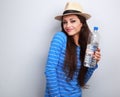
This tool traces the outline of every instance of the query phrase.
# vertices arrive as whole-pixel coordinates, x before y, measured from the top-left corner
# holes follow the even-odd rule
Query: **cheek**
[[[80,31],[82,27],[81,23],[80,25],[76,26],[77,30]]]
[[[80,29],[82,27],[82,23],[80,23],[79,25]]]
[[[67,32],[67,28],[68,29],[65,24],[64,26],[63,24],[63,28],[65,32]]]

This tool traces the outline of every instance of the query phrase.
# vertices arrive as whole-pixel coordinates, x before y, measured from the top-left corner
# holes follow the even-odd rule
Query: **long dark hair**
[[[85,80],[84,82],[85,78],[85,75],[87,71],[88,68],[83,66],[83,63],[84,61],[86,48],[89,34],[90,34],[90,30],[87,24],[86,20],[83,16],[77,15],[76,15],[80,20],[82,24],[82,26],[79,36],[79,40],[78,42],[80,46],[80,59],[81,65],[78,76],[78,83],[80,86],[84,86],[85,84]],[[68,36],[65,31],[63,27],[63,23],[61,22],[62,31],[66,34],[68,38],[67,39],[66,54],[64,63],[64,67],[63,69],[65,72],[67,76],[67,79],[72,80],[73,78],[73,76],[76,70],[77,66],[76,67],[77,61],[77,57],[76,46],[77,48],[76,44],[75,44],[73,39],[72,36]]]

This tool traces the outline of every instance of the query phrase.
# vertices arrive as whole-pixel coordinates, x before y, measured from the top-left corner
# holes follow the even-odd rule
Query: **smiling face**
[[[77,15],[66,15],[68,16],[63,16],[63,21],[62,19],[63,24],[63,28],[68,35],[71,36],[76,37],[77,36],[78,37],[79,36],[82,25],[81,21],[80,20]]]

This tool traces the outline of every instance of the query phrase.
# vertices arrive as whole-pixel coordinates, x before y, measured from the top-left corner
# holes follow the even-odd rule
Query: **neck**
[[[79,42],[78,44],[79,36],[80,35],[76,35],[74,36],[73,37],[74,41],[77,46],[80,46]]]

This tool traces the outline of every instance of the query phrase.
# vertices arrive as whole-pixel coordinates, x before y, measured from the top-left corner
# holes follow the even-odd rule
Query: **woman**
[[[61,21],[61,25],[62,31],[55,34],[51,42],[50,48],[47,61],[45,73],[46,75],[46,90],[45,97],[82,97],[82,92],[81,88],[85,86],[86,83],[90,78],[94,71],[98,66],[96,63],[96,66],[92,68],[85,67],[84,64],[83,66],[84,60],[86,47],[87,43],[88,35],[91,33],[87,24],[86,20],[90,18],[91,17],[89,14],[85,13],[83,13],[83,11],[81,7],[78,3],[74,2],[68,2],[65,7],[65,9],[62,15],[57,16],[54,18]],[[100,59],[100,51],[99,47],[95,53],[94,52],[94,57],[97,61],[98,62]]]

